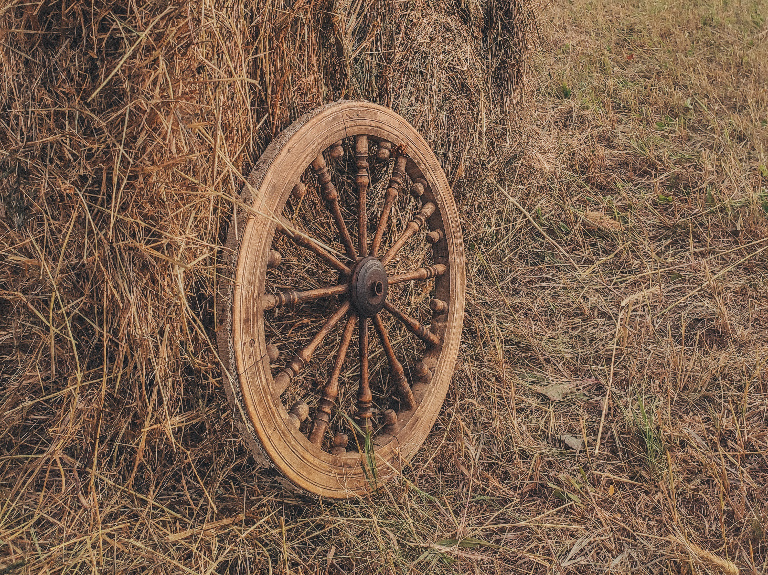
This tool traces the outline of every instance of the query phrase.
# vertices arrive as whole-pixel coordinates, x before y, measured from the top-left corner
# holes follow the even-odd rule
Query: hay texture
[[[203,4],[0,2],[0,211],[0,573],[339,573],[647,574],[764,573],[768,571],[768,73],[768,36],[765,1],[559,0],[534,7],[524,2]],[[335,503],[301,498],[256,465],[232,425],[213,343],[217,252],[243,175],[278,132],[305,110],[343,97],[389,104],[426,136],[445,168],[462,218],[467,268],[467,304],[460,354],[446,402],[428,439],[403,474],[369,497]],[[521,92],[533,9],[540,27],[527,90]]]
[[[52,573],[70,567],[89,570],[111,549],[118,572],[141,571],[162,556],[168,559],[187,536],[158,544],[145,524],[140,534],[132,531],[143,514],[165,509],[178,522],[177,500],[197,509],[202,501],[225,514],[207,473],[217,468],[217,482],[249,484],[249,497],[258,493],[247,457],[226,457],[240,447],[226,409],[215,345],[214,299],[218,251],[244,174],[275,135],[309,109],[339,99],[364,99],[391,106],[413,123],[432,144],[454,184],[509,132],[508,118],[521,99],[533,20],[529,2],[364,2],[161,1],[27,2],[5,0],[0,6],[0,461],[0,567]],[[170,561],[183,571],[205,566],[187,549]],[[238,465],[220,467],[221,457]]]

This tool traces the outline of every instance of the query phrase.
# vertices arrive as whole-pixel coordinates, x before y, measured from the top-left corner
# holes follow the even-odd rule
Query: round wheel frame
[[[418,450],[434,424],[450,384],[458,351],[464,314],[465,268],[460,222],[447,179],[431,149],[411,125],[390,109],[365,102],[342,101],[321,107],[301,117],[269,145],[250,174],[230,224],[217,295],[218,328],[217,335],[225,386],[238,426],[260,466],[274,465],[294,485],[322,497],[343,498],[371,491],[398,472]],[[277,349],[267,340],[265,315],[280,307],[291,312],[307,301],[330,301],[326,320],[309,343],[280,368]],[[290,239],[300,253],[311,254],[339,272],[339,284],[326,289],[277,291],[267,283],[268,270],[280,265],[281,255],[272,247],[277,235]],[[282,215],[289,197],[302,195],[306,173],[311,173],[335,225],[338,251],[310,237]],[[360,372],[355,415],[342,418],[350,434],[338,433],[327,441],[339,391],[339,375],[354,333],[358,334]],[[346,228],[330,165],[344,153],[343,141],[355,156],[358,206],[350,206],[358,220],[358,237],[353,239]],[[395,381],[400,410],[375,410],[369,385],[370,332],[374,333],[387,357],[388,378]],[[423,325],[386,299],[388,287],[408,281],[433,281],[430,326]],[[327,363],[328,378],[313,409],[300,402],[288,409],[280,397],[309,362]],[[396,273],[385,270],[398,251],[428,226],[427,240],[432,244],[432,265]],[[406,328],[424,350],[419,361],[404,368],[381,318],[386,314]],[[394,202],[407,190],[407,181],[419,210],[388,249],[383,240],[394,225],[389,220]],[[371,191],[371,157],[374,162],[386,162],[393,167],[379,213],[369,215],[365,195]],[[329,357],[312,356],[330,332],[342,332],[337,353]]]

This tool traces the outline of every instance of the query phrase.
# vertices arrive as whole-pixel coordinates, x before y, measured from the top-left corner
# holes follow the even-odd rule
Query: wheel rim
[[[300,119],[269,147],[249,178],[243,197],[250,208],[235,215],[229,233],[232,269],[223,283],[225,328],[219,340],[236,414],[244,420],[244,429],[285,476],[301,488],[322,496],[345,497],[372,489],[393,475],[418,449],[435,421],[449,384],[458,349],[464,305],[464,258],[458,217],[446,178],[427,144],[410,125],[392,111],[369,103],[345,102],[327,106]],[[402,304],[404,295],[415,281],[430,288],[418,314]],[[433,242],[419,267],[404,254],[427,235]],[[412,209],[410,222],[399,230],[391,218],[402,216],[406,208]],[[310,323],[312,334],[302,335],[291,324]],[[430,302],[431,328],[423,323],[425,302]],[[408,200],[409,189],[422,195]],[[312,276],[301,271],[301,266],[312,269]],[[350,372],[358,382],[353,390]],[[314,377],[321,385],[307,383]]]

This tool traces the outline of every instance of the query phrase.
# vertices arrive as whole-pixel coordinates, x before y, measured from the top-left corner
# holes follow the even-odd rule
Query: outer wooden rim
[[[450,383],[458,351],[463,320],[465,281],[464,254],[459,218],[446,177],[429,146],[410,124],[391,110],[371,103],[342,101],[312,111],[295,122],[268,147],[251,173],[241,198],[249,208],[237,209],[230,225],[217,304],[220,326],[217,331],[227,393],[240,429],[260,465],[272,462],[294,485],[321,496],[343,498],[369,491],[372,487],[358,455],[341,457],[330,455],[312,444],[297,430],[286,424],[287,413],[281,402],[271,395],[272,376],[267,357],[260,296],[263,292],[267,256],[275,230],[276,215],[280,214],[295,182],[315,157],[334,142],[362,133],[385,139],[406,147],[409,156],[419,166],[433,193],[446,237],[449,266],[446,297],[450,303],[443,344],[434,370],[429,392],[393,442],[375,450],[378,480],[385,481],[416,453],[434,424]]]

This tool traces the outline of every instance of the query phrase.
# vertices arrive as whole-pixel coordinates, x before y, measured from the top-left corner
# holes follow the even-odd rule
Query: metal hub
[[[388,290],[387,274],[380,260],[372,256],[361,259],[353,270],[350,289],[351,302],[359,314],[365,317],[371,317],[375,315],[383,308]]]

